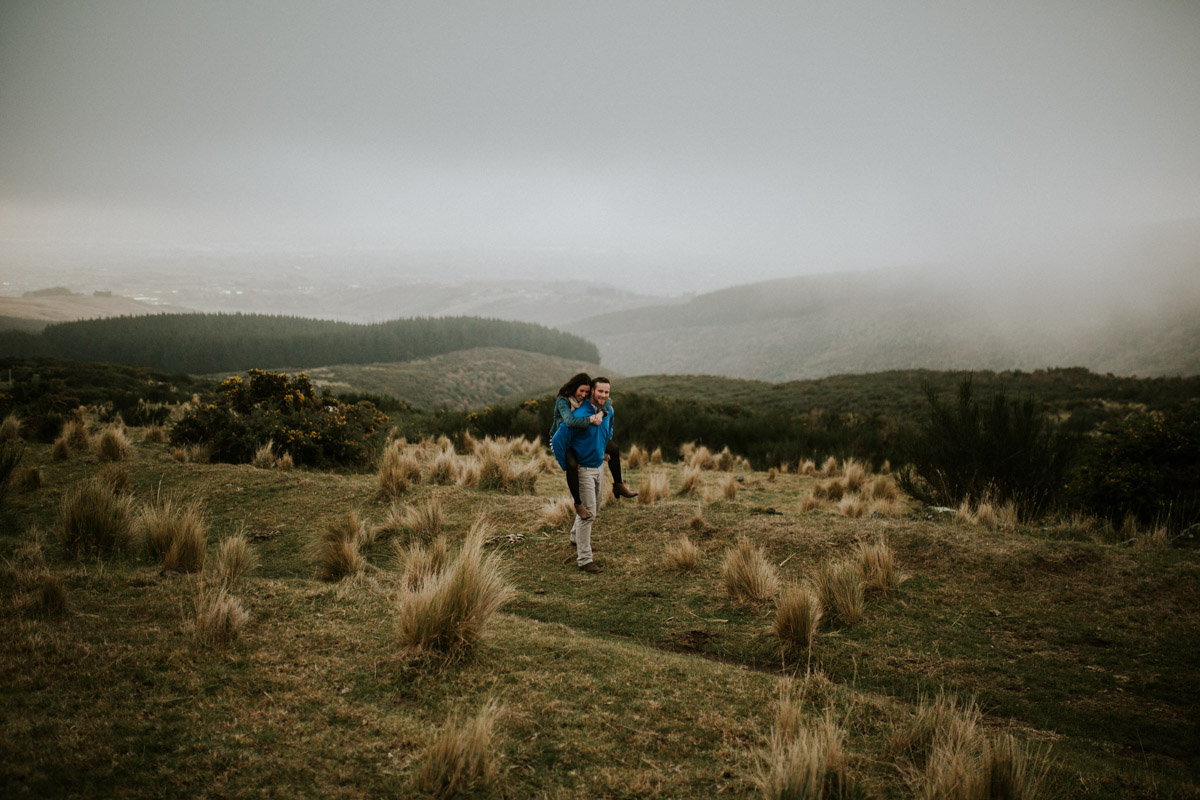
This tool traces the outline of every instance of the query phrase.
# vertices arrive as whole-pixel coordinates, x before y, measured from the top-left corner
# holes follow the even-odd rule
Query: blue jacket
[[[549,435],[552,440],[560,425],[565,424],[574,428],[583,428],[589,426],[590,422],[585,419],[573,416],[570,400],[564,396],[558,396],[556,400]],[[612,402],[610,397],[603,408],[599,410],[608,415],[612,410]]]
[[[610,410],[600,425],[589,424],[585,427],[572,427],[567,424],[560,424],[551,440],[551,447],[561,468],[566,469],[566,452],[568,447],[576,452],[581,467],[601,467],[604,462],[605,448],[609,440],[613,438],[613,419],[616,413]],[[572,413],[574,418],[588,417],[598,411],[589,400]]]

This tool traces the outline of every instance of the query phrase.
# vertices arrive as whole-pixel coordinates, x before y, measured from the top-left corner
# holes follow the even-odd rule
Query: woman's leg
[[[578,456],[572,448],[567,447],[565,459],[567,484],[577,513],[581,519],[589,519],[592,515],[583,504],[580,496],[579,467]]]
[[[604,451],[608,457],[608,461],[613,480],[612,491],[615,497],[636,497],[637,493],[629,489],[624,484],[622,477],[619,448],[614,440],[609,440]]]

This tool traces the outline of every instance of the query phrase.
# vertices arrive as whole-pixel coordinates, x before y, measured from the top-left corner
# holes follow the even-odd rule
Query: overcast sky
[[[954,0],[655,2],[363,2],[171,0],[1,0],[0,5],[0,249],[37,242],[341,250],[355,248],[435,253],[518,272],[584,264],[632,288],[684,291],[809,272],[933,261],[1200,217],[1200,3],[1195,0]]]

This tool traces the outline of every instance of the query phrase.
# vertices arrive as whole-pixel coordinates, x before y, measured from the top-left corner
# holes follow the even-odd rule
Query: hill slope
[[[539,396],[557,389],[570,375],[582,371],[597,374],[599,367],[596,363],[507,348],[486,347],[468,349],[407,362],[360,364],[346,364],[312,367],[303,369],[318,387],[328,387],[337,392],[348,391],[389,395],[422,409],[467,409],[493,405],[510,396]],[[288,367],[274,370],[295,373],[301,369]]]
[[[1050,366],[1081,365],[1100,373],[1155,375],[1200,374],[1200,297],[1194,275],[1175,275],[1172,281],[1123,291],[1065,285],[1014,285],[1011,275],[981,283],[947,271],[913,268],[785,279],[736,287],[696,297],[686,304],[633,310],[594,317],[579,325],[600,348],[603,362],[626,374],[693,373],[776,381],[898,369],[1035,369]]]
[[[32,332],[42,330],[48,323],[125,316],[136,316],[177,312],[179,308],[149,304],[132,298],[101,294],[86,295],[80,294],[21,297],[0,297],[0,330],[14,329]]]

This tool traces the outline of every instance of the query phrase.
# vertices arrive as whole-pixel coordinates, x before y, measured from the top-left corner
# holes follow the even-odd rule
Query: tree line
[[[293,367],[407,361],[475,347],[504,347],[598,363],[600,357],[595,345],[581,337],[536,324],[475,317],[410,318],[370,324],[360,324],[278,315],[189,313],[121,317],[51,324],[38,334],[15,331],[0,332],[0,356],[71,358],[78,361],[114,362],[196,374],[243,370],[264,365]]]

